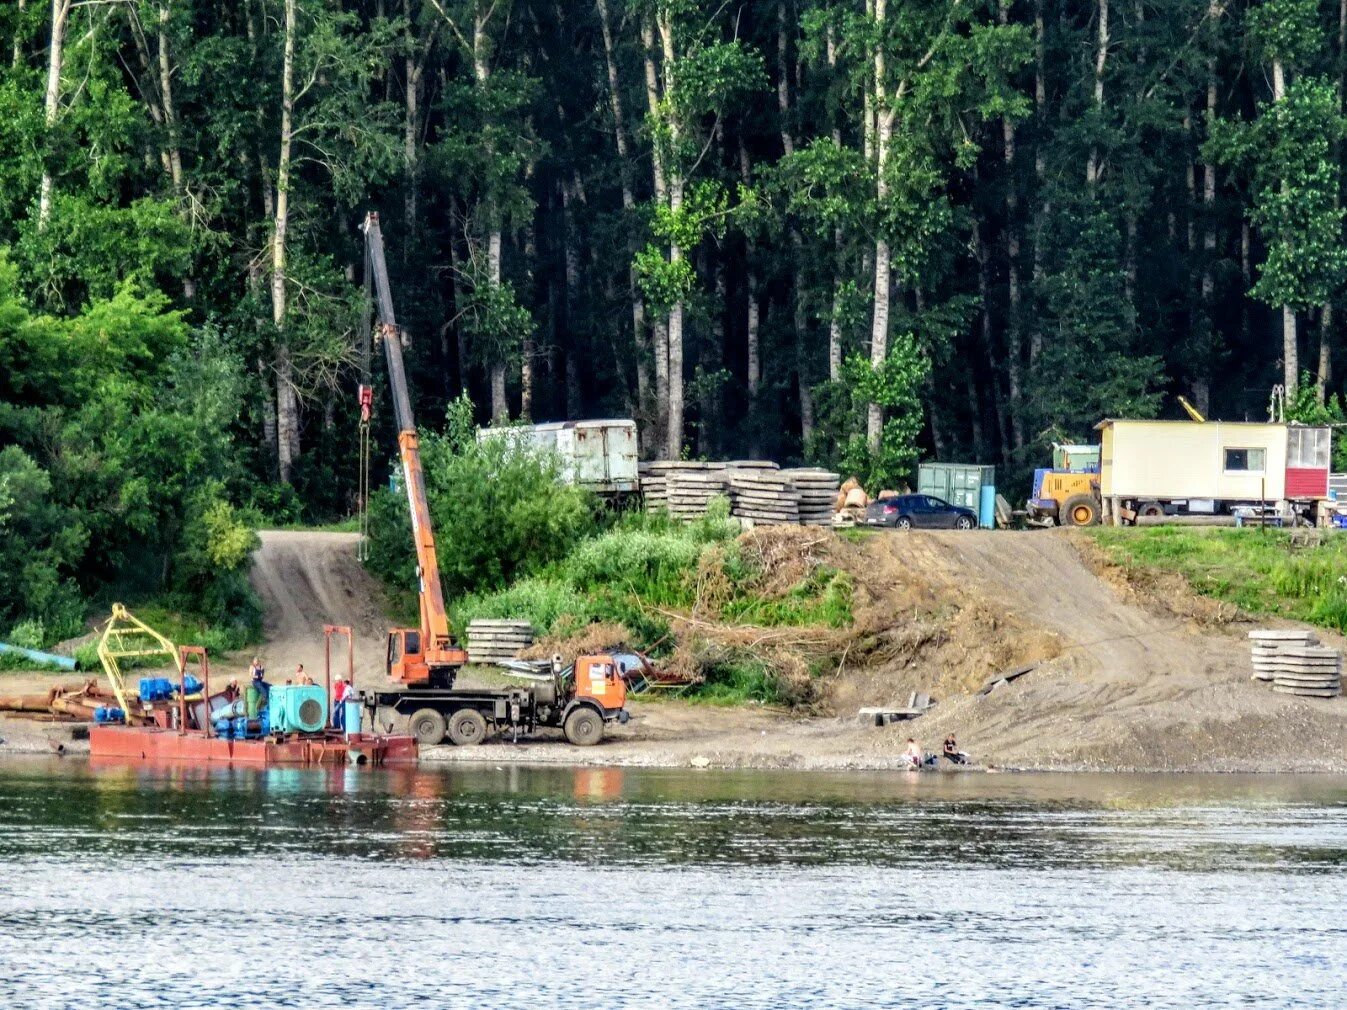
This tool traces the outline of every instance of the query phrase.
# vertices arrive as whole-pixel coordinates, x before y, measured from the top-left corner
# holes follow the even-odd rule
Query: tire
[[[604,730],[604,721],[598,712],[586,705],[573,710],[566,718],[563,729],[568,742],[577,746],[591,746],[598,743],[602,738]]]
[[[1164,515],[1164,508],[1160,503],[1151,501],[1141,503],[1136,510],[1137,517],[1156,517]]]
[[[464,708],[454,713],[448,722],[448,737],[455,746],[470,746],[482,743],[487,733],[487,724],[485,718],[477,710]]]
[[[1080,494],[1067,499],[1061,506],[1059,510],[1059,522],[1061,526],[1082,527],[1095,525],[1100,522],[1100,504],[1092,495]]]
[[[446,722],[443,714],[434,709],[424,708],[414,712],[410,718],[408,727],[411,734],[416,740],[419,745],[429,746],[441,743],[445,737],[446,729]]]
[[[895,522],[895,528],[899,529],[908,530],[913,529],[913,524],[911,518],[906,516],[900,516]]]
[[[971,530],[973,527],[973,522],[968,516],[959,516],[955,522],[955,528],[959,530]]]

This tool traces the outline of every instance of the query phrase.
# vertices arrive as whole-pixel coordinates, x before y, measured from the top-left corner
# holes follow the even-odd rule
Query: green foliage
[[[1326,302],[1339,293],[1347,266],[1347,251],[1342,242],[1343,209],[1338,204],[1339,173],[1335,147],[1347,132],[1347,119],[1341,114],[1335,86],[1326,80],[1305,76],[1290,83],[1282,100],[1262,104],[1259,117],[1249,124],[1227,124],[1214,132],[1208,147],[1210,154],[1228,163],[1245,165],[1253,175],[1254,199],[1249,216],[1268,241],[1268,256],[1250,293],[1272,307],[1288,305],[1301,310]]]
[[[469,440],[462,426],[465,419],[462,405],[453,409],[457,422],[449,435],[423,434],[421,456],[445,593],[454,596],[500,588],[517,579],[535,573],[567,553],[594,524],[594,503],[587,491],[566,484],[560,458],[506,432],[498,437]],[[371,497],[371,568],[393,586],[415,586],[415,564],[406,495],[381,489]]]
[[[1234,604],[1248,613],[1300,620],[1342,632],[1347,631],[1347,538],[1329,537],[1322,545],[1308,548],[1296,547],[1289,532],[1277,530],[1248,530],[1156,528],[1152,529],[1099,529],[1092,534],[1113,561],[1127,567],[1175,571],[1182,575],[1195,592]]]
[[[844,473],[855,476],[867,487],[895,487],[911,474],[920,452],[917,440],[924,425],[922,393],[930,377],[930,361],[911,334],[901,333],[891,339],[888,358],[878,369],[857,353],[846,358],[842,382],[826,384],[819,392],[815,436],[806,449],[807,458],[816,463],[837,467]],[[869,402],[881,404],[886,414],[878,450],[868,446],[864,431],[864,411]]]

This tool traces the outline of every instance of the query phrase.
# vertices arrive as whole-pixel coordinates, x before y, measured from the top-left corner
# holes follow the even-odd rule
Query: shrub
[[[444,589],[448,596],[486,592],[537,572],[566,555],[586,535],[597,529],[595,498],[585,490],[567,484],[558,455],[507,437],[477,442],[462,400],[451,406],[450,433],[423,435],[421,456]],[[415,562],[405,495],[383,490],[371,496],[371,568],[392,585],[413,585]]]

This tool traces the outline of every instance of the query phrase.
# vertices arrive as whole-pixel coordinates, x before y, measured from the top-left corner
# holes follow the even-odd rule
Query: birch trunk
[[[585,353],[581,345],[578,322],[581,275],[581,247],[576,215],[572,205],[578,195],[578,179],[577,184],[570,187],[563,183],[562,188],[565,296],[564,301],[568,337],[566,352],[566,407],[568,418],[577,419],[582,411],[580,382],[581,374],[579,363]]]
[[[1021,299],[1019,269],[1020,248],[1019,225],[1019,198],[1015,172],[1016,150],[1016,129],[1012,119],[1002,118],[1003,159],[1006,181],[1006,254],[1008,315],[1006,336],[1007,342],[1007,372],[1009,409],[1013,444],[1016,450],[1021,449],[1025,442],[1022,412],[1022,386],[1021,367],[1023,354],[1021,316]],[[998,21],[1003,27],[1009,23],[1010,0],[1003,0],[998,6]]]
[[[619,162],[619,177],[624,214],[630,217],[635,207],[635,197],[619,74],[607,0],[595,0],[600,22],[608,86],[609,106],[614,125],[614,139]],[[648,401],[651,383],[644,303],[640,293],[633,259],[635,249],[628,246],[628,284],[633,330],[633,338],[637,349],[636,362],[637,392],[641,415],[647,418],[654,408]],[[637,426],[643,442],[648,440],[647,424]]]
[[[181,151],[180,124],[173,95],[172,79],[174,74],[167,28],[170,14],[170,3],[165,0],[159,5],[158,18],[159,25],[158,40],[158,80],[163,117],[168,139],[167,162],[174,194],[178,203],[180,216],[190,220],[191,210],[187,203]],[[194,277],[186,276],[183,280],[184,297],[190,302],[196,296],[196,283]]]
[[[282,73],[282,103],[279,145],[276,173],[272,238],[271,277],[272,320],[276,333],[275,373],[277,413],[277,460],[280,481],[288,483],[300,452],[298,405],[291,357],[286,333],[287,297],[287,250],[290,171],[293,138],[294,54],[296,28],[296,0],[284,0],[285,30]]]
[[[1320,326],[1320,339],[1315,391],[1317,401],[1321,406],[1326,400],[1328,383],[1331,377],[1331,353],[1334,313],[1333,304],[1323,304]]]
[[[23,36],[22,32],[26,5],[26,0],[17,0],[17,20],[13,38],[12,59],[11,66],[17,68],[24,60],[23,46]]]
[[[667,447],[670,390],[669,345],[669,318],[653,320],[652,337],[656,393],[655,416],[655,429],[659,432],[658,443]],[[642,18],[641,29],[646,95],[649,114],[653,119],[660,115],[660,97],[658,75],[656,66],[654,30],[648,16]],[[666,205],[668,198],[668,189],[661,150],[657,144],[651,158],[654,198],[659,205]]]
[[[1035,68],[1034,84],[1035,128],[1034,157],[1035,185],[1040,198],[1036,206],[1036,218],[1033,229],[1032,279],[1035,292],[1041,291],[1044,273],[1043,260],[1044,232],[1050,211],[1050,204],[1042,194],[1046,193],[1045,180],[1046,168],[1043,139],[1046,123],[1046,54],[1043,0],[1036,0],[1034,12]],[[1029,338],[1028,363],[1031,375],[1041,352],[1043,341],[1042,325],[1038,313],[1033,312]]]
[[[1322,406],[1326,401],[1328,383],[1331,377],[1334,307],[1330,301],[1322,306],[1318,367],[1316,371],[1316,400]],[[1337,46],[1336,54],[1340,67],[1347,52],[1347,0],[1339,0],[1338,11]],[[1340,73],[1337,82],[1337,93],[1340,113],[1343,105],[1344,89],[1344,75]],[[1341,141],[1334,145],[1334,160],[1341,166]],[[1334,198],[1335,210],[1340,206],[1341,196],[1340,191],[1335,191]]]
[[[890,246],[883,234],[876,237],[874,252],[874,279],[870,358],[872,368],[881,368],[886,360],[889,329],[891,272]],[[878,44],[873,53],[875,107],[877,126],[875,142],[877,177],[877,198],[880,205],[884,204],[889,192],[886,170],[895,112],[887,97],[886,62],[883,44]],[[872,402],[867,405],[866,443],[873,452],[880,448],[884,418],[882,405]],[[886,16],[886,0],[873,0],[875,21],[882,37]]]
[[[1094,65],[1094,103],[1097,109],[1102,109],[1104,102],[1104,80],[1107,62],[1109,39],[1109,0],[1097,0],[1098,17],[1096,47]],[[1086,181],[1092,188],[1097,183],[1099,174],[1099,154],[1097,146],[1092,146],[1087,162]]]
[[[684,420],[683,357],[683,336],[685,307],[681,299],[670,308],[668,326],[668,410],[666,450],[670,458],[676,458],[682,453]],[[663,61],[663,87],[665,96],[675,92],[677,54],[673,34],[673,12],[664,6],[657,14]],[[677,218],[683,207],[685,181],[682,167],[674,160],[663,168],[668,189],[668,204],[672,216]],[[682,131],[676,112],[671,112],[668,119],[671,149],[676,151]],[[669,262],[676,265],[684,260],[684,251],[678,243],[671,242],[669,246]]]
[[[418,204],[419,172],[420,98],[424,65],[417,57],[417,48],[412,30],[413,16],[411,0],[403,0],[403,12],[407,23],[405,39],[404,74],[405,78],[403,151],[404,161],[404,223],[409,238],[415,230]],[[411,243],[403,242],[404,261]]]
[[[488,270],[487,285],[493,291],[501,285],[502,233],[497,209],[488,198],[485,202],[484,213],[487,223]],[[506,365],[503,348],[496,348],[489,369],[491,413],[492,424],[508,421],[509,413],[506,386]],[[472,43],[472,52],[474,79],[479,90],[485,91],[490,77],[490,69],[487,60],[487,45],[486,24],[495,6],[485,11],[478,9],[474,16]]]
[[[63,66],[65,33],[73,0],[52,0],[51,9],[52,24],[48,55],[48,65],[44,105],[44,125],[49,134],[55,126],[59,114],[60,84]],[[54,184],[49,154],[44,159],[40,185],[38,221],[39,232],[45,230],[50,220],[52,195]]]
[[[533,332],[530,328],[522,338],[520,377],[520,405],[519,416],[522,421],[531,422],[532,418],[535,380],[535,362],[536,350]],[[525,291],[530,300],[533,296],[534,284],[533,265],[536,261],[536,222],[532,217],[525,228],[523,254],[526,265],[527,279]]]
[[[1297,391],[1299,375],[1297,322],[1294,310],[1290,305],[1282,306],[1283,376],[1283,383],[1287,400],[1293,399]],[[1280,60],[1273,60],[1273,92],[1274,102],[1283,101],[1285,93],[1285,77],[1284,66]],[[1286,185],[1284,181],[1282,187],[1286,193]]]
[[[829,342],[828,347],[829,381],[834,382],[840,381],[843,356],[841,314],[841,290],[843,282],[843,237],[841,228],[835,228],[833,236],[833,290],[829,320]],[[837,50],[834,30],[830,25],[826,38],[826,58],[830,76],[836,74],[837,60]],[[841,127],[835,122],[832,131],[832,141],[840,151],[842,144]]]

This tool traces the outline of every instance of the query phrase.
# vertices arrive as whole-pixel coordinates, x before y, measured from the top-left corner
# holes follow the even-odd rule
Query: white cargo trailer
[[[1275,508],[1310,516],[1317,501],[1327,498],[1331,437],[1330,428],[1289,423],[1217,422],[1105,419],[1096,426],[1101,435],[1100,492],[1109,512],[1117,518],[1228,514],[1242,506]]]
[[[616,494],[634,492],[639,487],[636,422],[626,419],[596,419],[478,429],[478,441],[494,438],[516,439],[522,444],[540,447],[555,452],[561,458],[567,481],[602,494]]]

